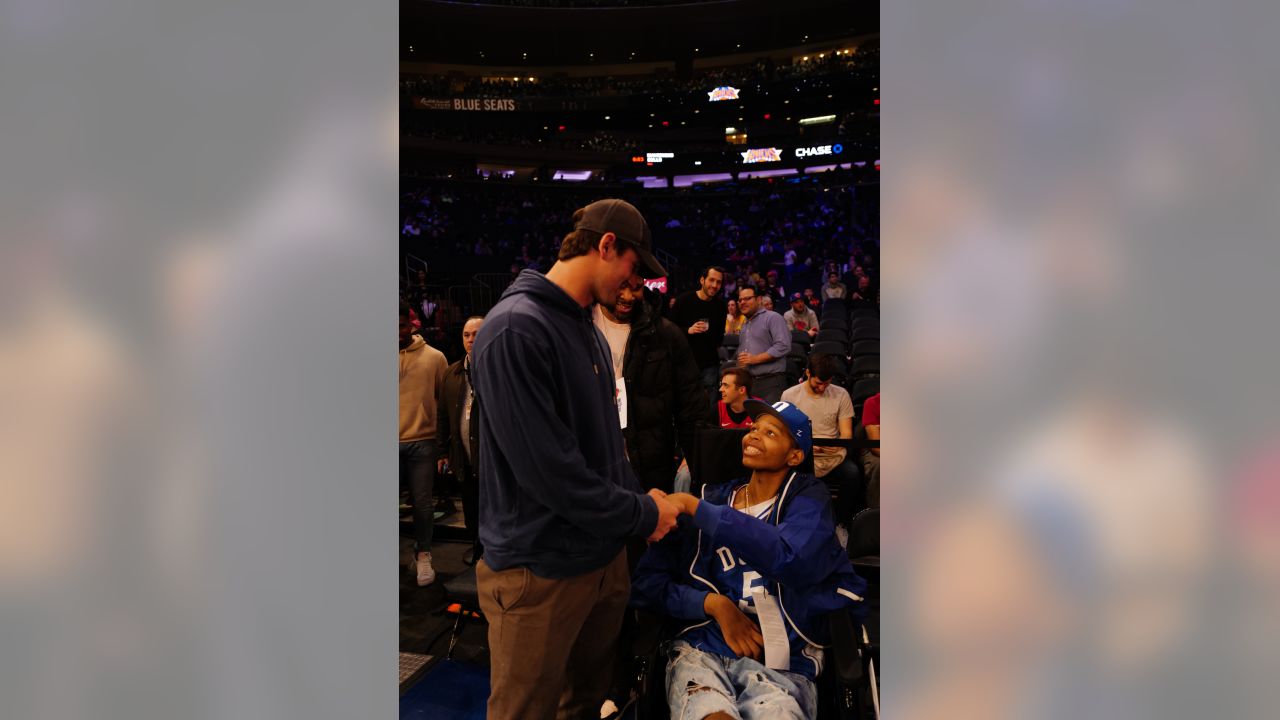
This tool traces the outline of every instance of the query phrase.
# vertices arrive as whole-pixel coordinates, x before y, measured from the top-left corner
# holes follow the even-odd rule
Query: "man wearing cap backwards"
[[[683,513],[677,530],[648,550],[634,576],[631,603],[686,622],[669,647],[666,687],[672,720],[752,718],[813,719],[817,711],[815,679],[822,665],[822,644],[827,641],[826,615],[835,610],[860,606],[866,582],[856,575],[836,538],[826,486],[800,469],[811,451],[812,432],[807,416],[789,403],[745,402],[755,421],[743,441],[743,463],[752,477],[704,488],[701,499],[683,493],[667,496]],[[757,619],[761,612],[781,618],[788,652],[772,659],[765,656],[766,642]],[[770,596],[778,607],[758,606],[760,593]]]
[[[818,319],[816,315],[806,304],[805,297],[801,293],[797,292],[791,295],[791,309],[784,314],[784,319],[791,330],[797,330],[808,333],[812,337],[818,333]]]
[[[523,270],[488,315],[472,350],[474,400],[480,407],[480,538],[486,553],[476,566],[479,601],[489,623],[491,686],[487,716],[490,720],[582,717],[599,711],[610,678],[615,642],[630,590],[624,543],[631,535],[658,540],[675,526],[677,510],[659,491],[644,495],[624,452],[610,349],[591,321],[592,303],[615,304],[621,285],[634,275],[658,278],[667,274],[652,254],[649,228],[638,210],[622,200],[600,200],[574,212],[574,230],[564,238],[555,265],[545,274]]]

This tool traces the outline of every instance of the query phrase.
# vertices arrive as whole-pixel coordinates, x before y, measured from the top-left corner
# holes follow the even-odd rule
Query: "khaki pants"
[[[487,708],[487,720],[596,719],[608,689],[614,664],[615,644],[631,590],[625,550],[603,568],[576,577],[561,579],[540,578],[523,567],[494,572],[483,560],[476,563],[479,602],[489,624],[491,691]]]
[[[880,456],[876,455],[868,450],[862,450],[862,457],[867,486],[867,506],[873,508],[880,508]]]

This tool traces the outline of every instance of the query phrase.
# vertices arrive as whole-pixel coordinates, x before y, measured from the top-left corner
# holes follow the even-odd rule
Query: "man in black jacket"
[[[628,458],[645,490],[656,488],[671,493],[676,465],[676,442],[686,457],[694,445],[696,428],[711,426],[712,419],[697,367],[683,332],[672,322],[659,316],[644,299],[645,290],[640,276],[634,276],[621,288],[614,304],[596,304],[592,319],[604,336],[610,348],[618,391],[620,412],[625,412],[625,423],[620,415]]]
[[[699,288],[676,297],[669,316],[685,336],[701,374],[701,383],[708,394],[714,391],[718,383],[719,358],[718,349],[723,340],[727,304],[721,296],[724,272],[719,266],[710,266],[703,270],[699,280]]]
[[[479,512],[477,462],[479,450],[479,409],[474,400],[470,377],[470,359],[472,347],[483,323],[483,317],[473,316],[464,323],[462,341],[465,354],[462,359],[450,365],[446,370],[437,411],[438,472],[442,474],[450,467],[461,485],[464,519],[466,529],[474,544],[470,557],[463,560],[472,565],[483,552],[477,537]]]

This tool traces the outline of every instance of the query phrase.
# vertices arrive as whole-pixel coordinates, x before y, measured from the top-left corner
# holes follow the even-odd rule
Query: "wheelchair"
[[[828,615],[831,643],[826,649],[824,666],[816,681],[818,700],[818,720],[879,720],[878,670],[879,662],[879,547],[878,510],[868,509],[858,513],[851,524],[848,552],[856,571],[868,581],[865,615],[860,621],[851,610]],[[670,720],[665,687],[667,658],[662,651],[664,644],[675,636],[676,622],[651,612],[632,610],[636,618],[636,631],[630,651],[635,672],[635,720]],[[698,446],[690,461],[694,493],[698,494],[702,485],[727,481],[747,474],[741,463],[741,438],[747,431],[739,429],[714,429],[700,432]]]
[[[817,720],[879,720],[878,680],[876,676],[879,656],[877,626],[874,634],[868,626],[872,621],[871,613],[863,622],[857,621],[851,611],[832,613],[828,618],[832,639],[825,651],[824,666],[816,681],[818,704]],[[674,624],[663,617],[642,611],[631,611],[636,613],[638,631],[631,649],[636,669],[635,685],[636,697],[634,720],[666,720],[670,718],[665,685],[667,658],[661,648],[675,633]],[[878,626],[878,611],[873,615]]]

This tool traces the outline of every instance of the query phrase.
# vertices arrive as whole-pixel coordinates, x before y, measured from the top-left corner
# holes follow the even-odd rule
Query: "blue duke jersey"
[[[705,651],[735,658],[714,620],[707,617],[703,609],[706,595],[713,591],[733,599],[744,613],[755,620],[757,614],[752,593],[761,588],[775,599],[780,607],[791,651],[790,670],[814,679],[821,668],[821,648],[827,641],[827,613],[851,607],[858,614],[866,582],[857,576],[835,537],[829,496],[825,485],[808,474],[794,473],[784,483],[776,498],[743,511],[732,508],[733,497],[745,480],[705,488],[695,517],[681,516],[679,527],[662,541],[651,546],[637,568],[632,587],[632,605],[687,620],[678,636]]]
[[[760,573],[750,567],[746,559],[736,556],[731,548],[724,545],[715,548],[715,555],[718,562],[711,565],[717,569],[709,579],[723,595],[735,601],[741,611],[760,625],[753,594],[758,590],[770,595],[768,583]],[[700,649],[712,652],[718,652],[727,645],[717,623],[713,621],[707,625],[691,629],[681,637]],[[791,638],[794,655],[798,643],[800,653],[812,662],[816,674],[820,672],[823,658],[821,647],[799,638]],[[738,511],[767,523],[776,498]],[[741,491],[741,486],[733,491],[726,505],[733,508]],[[763,654],[758,660],[764,661]]]

